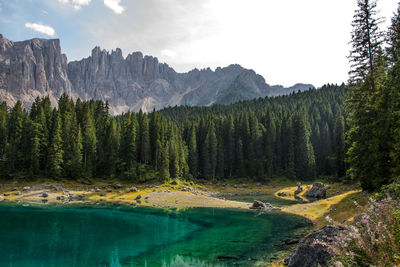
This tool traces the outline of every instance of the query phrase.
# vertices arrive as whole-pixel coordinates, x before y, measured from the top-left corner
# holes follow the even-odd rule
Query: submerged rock
[[[330,246],[334,241],[339,232],[343,230],[344,228],[340,226],[326,226],[316,230],[304,238],[297,247],[291,254],[288,258],[285,259],[284,264],[290,267],[310,267],[327,266],[332,257],[335,256],[333,251]]]
[[[135,200],[137,200],[141,199],[141,195],[137,195],[139,196],[136,196]]]
[[[222,260],[239,260],[239,257],[230,255],[219,255],[218,254],[217,259]]]
[[[321,183],[317,183],[319,182],[313,184],[311,189],[306,193],[306,196],[312,198],[326,198],[326,192],[328,188],[329,190],[329,186],[325,186]]]

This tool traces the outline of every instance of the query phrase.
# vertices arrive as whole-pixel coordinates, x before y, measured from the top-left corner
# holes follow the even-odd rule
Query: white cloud
[[[73,8],[76,10],[80,10],[82,6],[88,6],[90,4],[91,0],[58,0],[59,3],[64,4],[72,4]]]
[[[172,58],[175,58],[177,55],[178,54],[174,51],[168,49],[164,49],[163,51],[162,49],[160,53],[165,56]]]
[[[27,22],[26,24],[25,22],[25,27],[31,29],[40,33],[45,34],[51,36],[55,36],[55,30],[50,26],[39,23],[31,23]]]
[[[112,10],[117,14],[121,14],[124,10],[125,8],[120,5],[121,0],[104,0],[104,4],[109,8]]]

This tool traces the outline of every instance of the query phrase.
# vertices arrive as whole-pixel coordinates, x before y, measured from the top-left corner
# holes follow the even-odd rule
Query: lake
[[[251,266],[260,261],[268,261],[284,248],[282,241],[300,235],[309,227],[308,221],[300,217],[278,212],[264,212],[221,209],[191,209],[180,211],[166,211],[158,209],[118,207],[59,207],[43,205],[45,207],[24,207],[19,205],[3,204],[0,208],[0,266],[150,266],[233,266]]]

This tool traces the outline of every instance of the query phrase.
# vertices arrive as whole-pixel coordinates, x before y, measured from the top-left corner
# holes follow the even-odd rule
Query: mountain
[[[18,42],[12,42],[0,34],[0,100],[12,105],[19,99],[25,108],[29,108],[36,97],[48,95],[55,106],[58,97],[64,93],[83,100],[92,99],[98,99],[110,102],[111,114],[118,114],[131,110],[136,111],[140,109],[148,111],[174,105],[206,106],[214,104],[227,104],[260,97],[288,94],[294,91],[304,91],[314,86],[307,84],[297,84],[289,89],[282,86],[269,86],[263,77],[252,70],[243,68],[239,65],[232,65],[222,68],[218,67],[214,72],[209,68],[200,70],[195,69],[185,73],[179,73],[164,63],[160,63],[156,57],[145,56],[140,52],[131,53],[125,59],[119,48],[110,52],[95,46],[90,56],[79,61],[67,62],[67,56],[61,53],[60,41],[56,39],[34,39]]]

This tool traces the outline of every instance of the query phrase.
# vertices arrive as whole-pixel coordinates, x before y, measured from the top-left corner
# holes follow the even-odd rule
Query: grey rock
[[[263,209],[267,208],[267,205],[264,203],[258,200],[254,200],[254,201],[251,207],[249,208],[252,209]]]
[[[304,238],[290,255],[289,257],[285,259],[284,264],[290,267],[308,267],[327,266],[332,257],[335,256],[332,249],[329,248],[334,241],[339,232],[343,230],[344,228],[340,226],[326,226],[316,230]]]
[[[21,193],[22,192],[19,191],[15,192],[15,195],[21,195]]]
[[[14,105],[17,100],[21,100],[24,107],[29,109],[36,96],[49,96],[53,106],[57,105],[56,99],[64,93],[83,100],[94,99],[108,101],[110,105],[110,113],[115,114],[120,114],[129,110],[136,111],[141,109],[145,112],[169,106],[181,105],[200,106],[206,106],[214,104],[228,104],[239,101],[261,97],[288,94],[299,90],[304,91],[314,86],[307,84],[297,84],[293,87],[273,86],[266,83],[263,77],[252,70],[243,68],[239,65],[230,65],[223,68],[218,67],[214,72],[210,68],[204,69],[194,69],[186,73],[179,73],[164,63],[160,63],[156,57],[145,56],[140,52],[131,53],[124,58],[120,48],[109,52],[98,47],[93,48],[90,56],[81,60],[67,63],[67,57],[61,53],[60,41],[56,39],[33,39],[20,42],[13,42],[0,35],[0,98],[10,106]]]
[[[47,198],[48,196],[49,195],[45,192],[43,192],[41,196],[44,198]]]
[[[123,186],[120,184],[115,184],[113,187],[116,189],[121,189]]]
[[[310,198],[318,198],[318,199],[322,198],[326,198],[326,193],[327,187],[322,184],[317,182],[313,184],[311,189],[306,193],[306,196]]]
[[[29,186],[25,186],[24,188],[23,186],[23,191],[28,191],[32,188]]]
[[[2,196],[0,196],[0,202],[5,200],[6,199]]]
[[[82,201],[87,199],[87,196],[86,196],[82,194],[70,194],[68,200],[71,201]]]
[[[112,189],[107,189],[108,194],[109,193],[112,192]]]
[[[100,188],[96,188],[95,190],[96,192],[100,192]]]
[[[87,185],[91,185],[92,183],[90,180],[86,179],[81,179],[78,181],[82,184]]]
[[[139,200],[143,197],[141,195],[137,195],[139,196],[136,196],[135,200]]]
[[[136,192],[139,190],[135,187],[131,187],[133,188],[130,188],[130,192]]]
[[[99,195],[103,197],[107,196],[107,194],[105,193],[100,193]]]
[[[289,240],[285,240],[284,243],[287,245],[291,245],[299,243],[299,239],[287,239]]]
[[[302,186],[301,188],[301,183],[298,182],[297,184],[297,188],[294,193],[294,195],[296,195],[302,192],[303,190]]]

